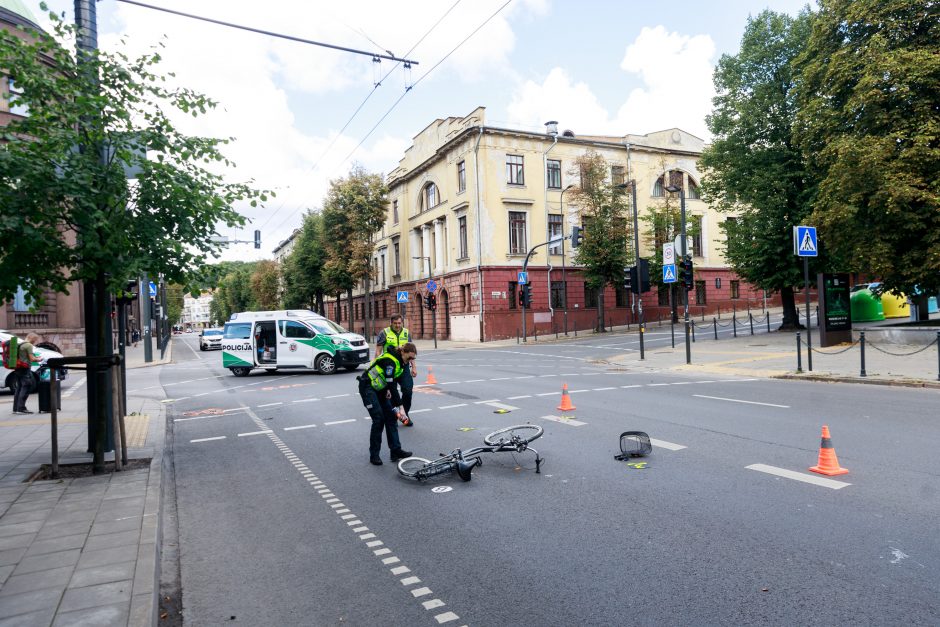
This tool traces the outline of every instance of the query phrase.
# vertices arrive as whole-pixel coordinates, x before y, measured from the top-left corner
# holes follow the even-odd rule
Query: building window
[[[8,93],[7,97],[9,113],[25,117],[29,115],[29,107],[23,102],[22,97],[23,93],[21,89],[16,86],[14,79],[8,77],[7,81]]]
[[[462,216],[458,218],[459,258],[464,259],[468,257],[467,216]]]
[[[393,224],[399,224],[399,213],[398,200],[392,200],[392,218]]]
[[[551,307],[563,309],[566,308],[566,294],[565,283],[562,281],[551,281]]]
[[[623,285],[616,285],[615,288],[615,306],[619,308],[623,308],[628,306],[628,292]]]
[[[397,240],[393,243],[394,257],[394,275],[399,278],[400,275],[400,244]]]
[[[563,235],[563,216],[560,214],[549,214],[548,219],[548,236],[550,240]],[[549,253],[553,255],[560,255],[562,252],[562,242],[558,242],[549,246]]]
[[[460,161],[457,165],[457,183],[458,193],[466,191],[466,172],[465,161]]]
[[[12,305],[14,312],[29,312],[33,304],[26,292],[22,287],[18,287],[15,293]]]
[[[547,188],[552,189],[561,189],[562,186],[561,181],[561,160],[547,160],[546,174]]]
[[[598,289],[589,287],[585,282],[584,288],[584,292],[585,308],[598,308]]]
[[[586,192],[591,192],[593,184],[589,176],[589,172],[585,164],[579,164],[579,178],[581,189]]]
[[[625,170],[623,166],[614,165],[616,166],[611,166],[611,185],[619,185],[625,183]]]
[[[527,252],[526,239],[526,212],[509,212],[510,254],[524,254]]]
[[[429,183],[422,189],[422,211],[430,209],[438,205],[440,203],[438,189],[435,183]]]
[[[707,304],[706,297],[706,286],[704,280],[695,281],[695,297],[697,305],[703,305]]]
[[[670,306],[670,284],[666,284],[658,286],[657,294],[658,298],[658,306]]]
[[[688,199],[701,199],[700,189],[698,185],[693,181],[692,181],[690,177],[688,181],[687,196]]]
[[[507,168],[507,183],[514,185],[524,185],[524,157],[521,155],[507,155],[507,160],[506,164]]]
[[[507,291],[508,309],[517,309],[517,298],[518,282],[509,282]]]
[[[692,253],[694,257],[703,257],[703,236],[702,232],[703,216],[691,216],[691,228],[693,244],[692,249]]]
[[[740,299],[739,290],[739,280],[730,280],[730,287],[731,299]]]

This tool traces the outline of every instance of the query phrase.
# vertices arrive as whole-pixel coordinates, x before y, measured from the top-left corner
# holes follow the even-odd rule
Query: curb
[[[770,378],[794,380],[801,380],[826,383],[851,383],[877,385],[901,387],[907,387],[931,389],[940,389],[940,382],[936,382],[917,379],[900,379],[896,380],[890,379],[853,377],[834,375],[796,374],[787,373],[773,376]]]
[[[145,363],[132,365],[127,365],[125,369],[137,369],[165,365],[172,362],[173,342],[171,341],[166,352],[165,357],[159,360],[155,360],[149,363]]]

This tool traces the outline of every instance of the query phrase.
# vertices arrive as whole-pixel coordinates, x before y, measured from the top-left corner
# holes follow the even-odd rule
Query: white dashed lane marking
[[[216,437],[209,437],[207,438],[193,439],[189,441],[192,443],[206,442],[209,441],[222,440],[226,439],[226,436],[218,436]]]
[[[798,481],[812,484],[836,490],[850,486],[850,483],[825,478],[812,475],[808,475],[782,468],[761,464],[752,464],[744,468]]]
[[[745,400],[711,396],[695,394],[692,395],[695,397],[732,402],[780,408],[791,408],[788,405],[784,405],[760,402],[750,401]]]

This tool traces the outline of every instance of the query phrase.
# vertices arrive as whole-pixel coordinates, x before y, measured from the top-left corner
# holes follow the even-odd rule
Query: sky
[[[272,32],[415,61],[410,69],[391,61],[306,44],[204,22],[114,0],[102,0],[97,3],[99,48],[135,55],[162,45],[159,71],[175,74],[176,84],[202,92],[220,103],[216,110],[196,119],[182,114],[173,118],[186,133],[236,139],[223,152],[238,166],[225,174],[229,181],[248,181],[277,195],[261,208],[236,207],[251,222],[242,230],[220,227],[219,234],[233,239],[252,240],[254,228],[263,232],[260,251],[249,244],[231,244],[219,259],[236,260],[271,258],[273,249],[301,225],[305,211],[320,209],[331,180],[346,176],[354,164],[384,174],[394,169],[415,136],[436,119],[466,115],[479,106],[486,106],[486,124],[541,132],[549,119],[580,134],[641,134],[677,127],[708,140],[705,117],[711,110],[713,68],[723,54],[736,55],[748,19],[766,9],[796,15],[808,0],[675,0],[666,4],[621,0],[352,0],[343,2],[312,0],[199,0],[139,0],[143,3]],[[46,0],[49,8],[73,20],[73,0]],[[24,0],[42,25],[47,23],[38,0]]]

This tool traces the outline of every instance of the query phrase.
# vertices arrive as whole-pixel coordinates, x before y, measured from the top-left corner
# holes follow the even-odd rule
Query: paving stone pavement
[[[51,462],[51,434],[49,414],[12,415],[10,393],[0,394],[0,627],[65,626],[146,626],[157,624],[159,581],[161,470],[166,407],[156,398],[128,398],[128,410],[148,416],[149,420],[136,420],[135,427],[146,426],[146,433],[137,434],[128,447],[128,459],[151,459],[146,467],[88,477],[38,481],[31,479],[42,464]],[[59,465],[90,462],[85,394],[69,395],[67,386],[58,415]],[[159,351],[154,351],[155,362],[145,365],[142,345],[127,350],[128,369],[170,363],[172,348],[161,360]],[[70,386],[80,387],[82,371],[71,371]],[[36,395],[31,393],[27,406],[36,407]]]

